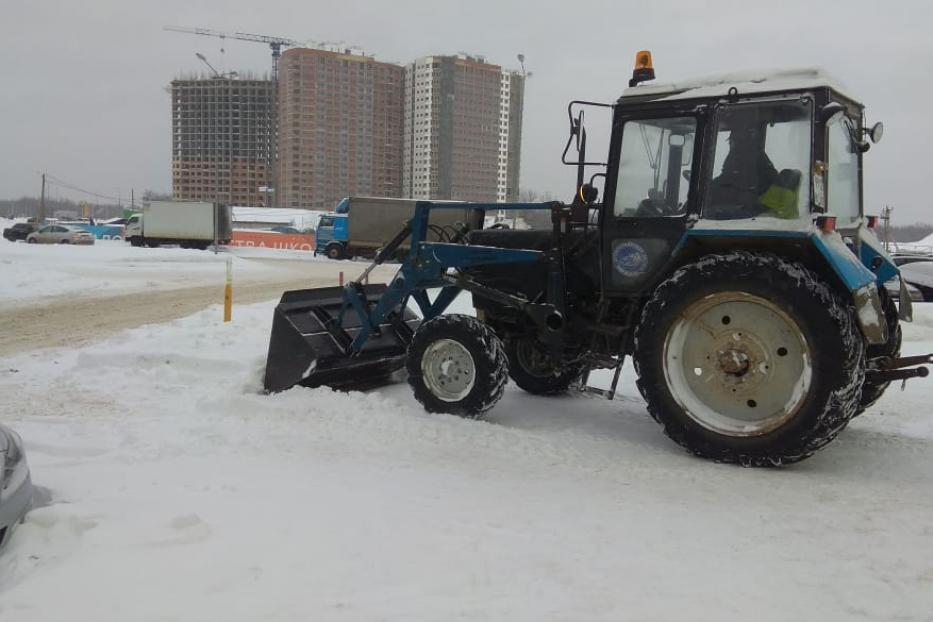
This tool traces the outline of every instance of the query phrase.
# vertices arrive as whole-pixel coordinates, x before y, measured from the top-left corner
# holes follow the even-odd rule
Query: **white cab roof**
[[[854,101],[859,101],[846,94],[848,90],[819,67],[806,68],[748,71],[716,75],[674,83],[657,83],[649,82],[624,90],[622,98],[647,97],[666,100],[721,97],[727,96],[732,88],[736,89],[740,97],[746,94],[790,90],[801,90],[828,87]]]

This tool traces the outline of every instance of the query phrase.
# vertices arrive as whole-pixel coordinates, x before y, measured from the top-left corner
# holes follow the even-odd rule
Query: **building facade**
[[[401,197],[402,171],[401,153],[404,67],[377,61],[372,57],[346,50],[338,51],[319,49],[293,48],[283,52],[279,67],[279,106],[276,204],[281,207],[332,209],[341,198],[352,195]]]
[[[174,80],[171,84],[172,110],[172,166],[173,196],[174,200],[215,201],[244,206],[264,206],[269,204],[269,196],[263,189],[272,185],[272,166],[274,162],[274,130],[275,92],[271,80],[216,77]]]
[[[402,197],[413,198],[499,202],[516,200],[518,196],[524,79],[523,75],[486,62],[484,58],[460,54],[455,56],[430,56],[421,58],[406,66],[405,83]]]

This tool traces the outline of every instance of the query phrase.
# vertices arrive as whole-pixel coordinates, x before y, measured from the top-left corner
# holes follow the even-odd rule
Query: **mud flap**
[[[268,392],[282,391],[298,384],[311,387],[325,385],[341,389],[371,388],[383,383],[389,375],[404,366],[408,347],[414,331],[420,323],[420,318],[408,308],[393,312],[369,339],[359,353],[350,356],[350,343],[362,329],[358,313],[344,305],[345,287],[329,287],[285,292],[275,310],[263,385]],[[362,286],[359,290],[370,308],[379,301],[387,287],[382,284]]]
[[[906,283],[903,278],[899,278],[899,283],[898,316],[901,321],[912,322],[913,318],[912,301],[908,292]]]

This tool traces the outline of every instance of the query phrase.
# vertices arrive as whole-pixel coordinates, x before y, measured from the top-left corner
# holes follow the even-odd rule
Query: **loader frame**
[[[570,208],[558,202],[501,204],[497,203],[446,203],[419,201],[409,222],[377,255],[375,259],[359,278],[346,284],[343,289],[344,301],[340,312],[328,328],[343,347],[344,354],[351,358],[360,354],[371,337],[380,334],[380,329],[395,311],[407,306],[409,299],[415,301],[425,321],[442,314],[461,291],[470,291],[523,311],[535,322],[549,344],[558,349],[562,333],[564,315],[563,234],[569,222]],[[550,248],[546,251],[479,246],[452,242],[427,242],[430,212],[435,209],[518,210],[549,210],[552,216],[553,230]],[[524,262],[548,262],[547,298],[545,302],[536,302],[483,285],[463,275],[451,275],[448,270],[454,269]],[[378,301],[372,305],[362,285],[374,268],[393,256],[396,250],[409,236],[411,240],[410,252]],[[362,329],[352,338],[342,330],[346,313],[354,313]],[[428,289],[441,289],[433,301],[428,296]],[[460,231],[459,238],[467,232]]]

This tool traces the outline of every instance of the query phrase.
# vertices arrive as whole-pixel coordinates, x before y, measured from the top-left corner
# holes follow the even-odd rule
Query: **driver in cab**
[[[765,216],[781,218],[797,218],[797,204],[801,173],[793,169],[786,169],[778,172],[765,151],[765,126],[740,126],[731,130],[729,136],[729,151],[724,160],[720,175],[712,180],[707,204],[704,213],[705,217],[713,219],[738,219]]]

